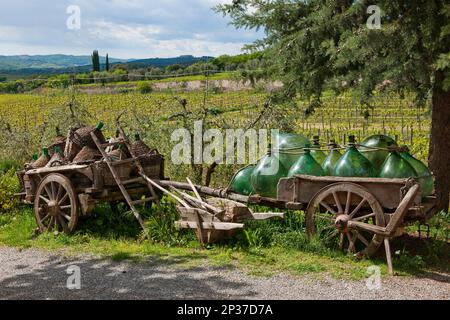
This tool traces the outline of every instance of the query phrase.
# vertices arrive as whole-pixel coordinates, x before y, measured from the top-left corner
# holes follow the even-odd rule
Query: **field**
[[[399,143],[408,145],[416,156],[423,160],[427,160],[430,119],[428,107],[416,108],[410,98],[401,99],[396,96],[377,96],[369,109],[359,105],[350,93],[338,97],[328,94],[323,97],[323,106],[307,117],[304,113],[310,104],[300,99],[291,104],[264,109],[268,94],[260,90],[225,92],[216,89],[192,91],[175,90],[155,91],[144,95],[134,90],[125,93],[109,94],[88,94],[69,89],[65,90],[46,90],[36,93],[0,96],[0,160],[7,169],[30,159],[41,147],[49,144],[57,126],[64,130],[77,123],[94,124],[102,120],[106,125],[106,136],[114,135],[116,118],[120,117],[120,122],[128,132],[139,132],[147,144],[158,149],[166,158],[166,176],[176,180],[184,180],[186,176],[193,177],[192,167],[188,166],[174,166],[171,162],[171,151],[175,143],[170,140],[172,131],[183,126],[190,128],[194,120],[205,119],[205,127],[223,129],[244,128],[258,118],[255,128],[290,130],[311,137],[320,132],[324,144],[328,138],[334,138],[343,145],[350,134],[355,134],[360,140],[372,134],[385,133],[397,138]],[[106,206],[97,208],[92,219],[82,224],[81,228],[72,238],[57,233],[33,237],[34,222],[30,208],[7,204],[3,209],[7,214],[0,215],[0,244],[25,248],[34,247],[52,250],[63,249],[68,252],[90,252],[107,256],[117,260],[134,259],[149,255],[197,257],[186,262],[193,266],[208,263],[243,267],[256,274],[271,274],[281,271],[297,274],[308,272],[318,273],[327,272],[337,277],[364,278],[367,266],[374,264],[381,265],[384,274],[383,256],[370,261],[358,262],[346,255],[328,249],[320,242],[310,244],[305,237],[303,212],[290,212],[286,221],[251,224],[229,245],[212,246],[206,250],[201,250],[196,243],[193,233],[180,233],[173,229],[174,212],[173,203],[166,203],[165,217],[148,212],[148,224],[152,237],[147,241],[139,241],[140,230],[129,213],[123,209],[123,216],[114,217]],[[396,245],[395,267],[404,275],[434,269],[447,271],[448,265],[448,248],[443,240],[445,236],[437,226],[449,217],[438,217],[432,231],[438,234],[439,239],[426,244],[402,246]],[[213,176],[212,185],[225,187],[239,166],[222,164]],[[3,176],[0,182],[1,188],[18,189],[12,173]]]

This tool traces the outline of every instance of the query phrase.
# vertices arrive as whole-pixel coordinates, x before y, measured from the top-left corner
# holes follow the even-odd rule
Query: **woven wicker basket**
[[[58,147],[62,150],[64,151],[66,144],[66,138],[62,137],[58,137],[54,139],[52,145],[48,147],[49,151],[49,155],[52,156],[53,156],[54,152],[55,152],[55,148]]]
[[[86,146],[95,149],[97,148],[91,136],[91,132],[95,132],[95,134],[101,144],[105,144],[106,140],[101,130],[95,130],[95,128],[93,127],[83,127],[73,132],[73,135],[71,135],[71,139],[74,143],[80,147],[84,147]]]
[[[138,141],[137,141],[131,145],[131,150],[130,150],[135,156],[139,156],[148,154],[153,150],[142,141],[140,140]]]
[[[41,155],[37,160],[33,162],[30,166],[32,169],[36,169],[45,167],[48,163],[50,159],[50,156]]]
[[[101,155],[97,149],[94,149],[87,146],[86,146],[81,149],[81,150],[72,161],[74,163],[81,163],[94,160],[101,158]]]

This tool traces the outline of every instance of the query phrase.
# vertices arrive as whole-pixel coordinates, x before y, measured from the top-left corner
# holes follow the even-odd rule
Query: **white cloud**
[[[262,34],[245,30],[236,30],[228,24],[228,20],[210,9],[218,4],[233,0],[102,0],[61,0],[56,2],[52,0],[14,0],[3,4],[0,13],[0,55],[19,53],[39,54],[62,53],[89,54],[94,49],[99,49],[104,55],[107,51],[111,56],[123,58],[142,58],[159,56],[164,57],[182,54],[205,55],[235,54],[239,53],[244,44],[252,42]],[[66,25],[67,15],[66,11],[67,5],[78,5],[81,9],[81,30],[67,30]]]

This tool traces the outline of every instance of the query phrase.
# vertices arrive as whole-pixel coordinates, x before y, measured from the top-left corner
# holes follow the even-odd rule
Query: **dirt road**
[[[269,278],[253,277],[236,270],[209,267],[190,269],[183,269],[178,266],[181,261],[163,260],[156,258],[149,258],[145,263],[117,262],[90,257],[67,258],[58,253],[54,254],[35,250],[20,250],[9,248],[0,248],[0,299],[224,299],[314,299],[450,299],[450,275],[438,274],[431,274],[418,278],[396,277],[383,280],[380,290],[369,290],[365,281],[336,280],[325,276],[319,281],[316,274],[299,277],[284,275]],[[71,286],[81,285],[81,289],[67,289],[68,279]],[[70,266],[76,266],[72,275],[66,272]],[[78,274],[79,267],[80,283],[73,276]]]

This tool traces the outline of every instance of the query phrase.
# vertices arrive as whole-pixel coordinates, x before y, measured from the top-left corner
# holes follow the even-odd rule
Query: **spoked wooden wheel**
[[[40,232],[53,231],[57,231],[64,232],[69,234],[74,232],[77,225],[79,208],[77,196],[69,179],[62,175],[58,174],[51,174],[43,179],[38,188],[34,204],[34,211],[37,224]]]
[[[347,183],[340,183],[331,185],[321,190],[311,201],[308,207],[306,217],[306,225],[307,233],[309,238],[318,237],[333,245],[337,245],[341,250],[345,250],[358,256],[371,256],[375,254],[384,239],[382,236],[369,233],[349,226],[349,221],[355,221],[385,227],[385,219],[382,207],[375,197],[365,189],[357,184]]]

